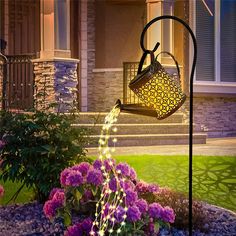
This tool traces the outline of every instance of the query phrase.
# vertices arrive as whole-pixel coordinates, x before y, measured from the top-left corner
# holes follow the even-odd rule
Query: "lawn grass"
[[[5,205],[11,198],[15,193],[21,186],[23,184],[18,183],[14,183],[10,181],[5,182],[5,183],[1,180],[0,179],[0,183],[4,188],[5,192],[3,198],[0,198],[0,205]],[[25,187],[21,190],[21,191],[16,200],[16,203],[25,203],[30,201],[33,197],[33,192],[32,190]],[[13,203],[12,201],[10,204]]]
[[[206,201],[210,203],[236,211],[236,157],[218,156],[194,156],[193,161],[193,192],[194,198]],[[116,156],[115,159],[120,162],[126,162],[132,166],[137,172],[138,178],[148,182],[153,182],[158,184],[161,186],[166,186],[178,191],[186,193],[188,192],[188,156],[169,156],[147,155],[131,155],[129,156]]]
[[[236,211],[236,157],[218,156],[194,156],[193,161],[193,194],[195,198]],[[139,179],[149,182],[153,182],[158,184],[161,186],[166,186],[178,191],[188,193],[188,156],[170,156],[148,155],[127,155],[125,156],[115,156],[114,158],[119,162],[126,162],[132,166],[136,171]],[[5,194],[4,199],[0,200],[0,204],[5,204],[20,186],[19,184],[9,182],[5,183],[1,183],[5,189]],[[31,199],[33,194],[31,190],[24,188],[18,198],[16,202],[27,202]]]

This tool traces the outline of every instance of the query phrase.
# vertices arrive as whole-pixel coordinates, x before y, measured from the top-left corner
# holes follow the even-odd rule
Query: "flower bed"
[[[92,165],[85,162],[66,169],[62,171],[60,178],[62,189],[53,189],[48,200],[44,206],[44,213],[50,219],[61,217],[64,219],[64,223],[68,226],[66,233],[67,236],[78,235],[104,235],[107,233],[113,234],[120,233],[126,235],[155,235],[162,229],[170,229],[170,223],[174,223],[175,215],[173,209],[167,206],[163,206],[156,202],[148,204],[148,202],[140,196],[145,193],[154,193],[159,191],[158,186],[142,182],[137,179],[134,169],[129,166],[125,163],[120,163],[116,165],[114,160],[110,158],[103,162],[96,159]],[[83,221],[74,222],[73,216],[78,219],[82,213],[82,218],[86,217]],[[117,177],[115,173],[118,173]]]

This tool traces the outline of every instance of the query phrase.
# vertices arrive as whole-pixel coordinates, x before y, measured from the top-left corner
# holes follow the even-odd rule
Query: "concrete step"
[[[117,139],[115,146],[144,146],[165,145],[180,145],[185,144],[185,145],[189,143],[189,135],[187,134],[144,134],[136,135],[132,134],[134,135],[111,135],[109,141],[109,145],[110,147],[114,146],[114,144],[112,141],[113,137]],[[193,138],[193,144],[205,144],[206,142],[206,134],[202,133],[194,133]],[[92,135],[91,138],[91,142],[89,146],[90,147],[98,147],[98,145],[99,135]]]
[[[159,120],[154,117],[143,116],[124,113],[120,113],[119,117],[118,118],[118,124],[138,124],[138,123],[142,124],[142,123],[146,124],[151,123],[151,124],[170,123],[182,123],[183,121],[183,114],[179,112],[176,112],[167,118],[163,120]],[[109,113],[103,112],[99,113],[95,112],[81,112],[78,119],[77,123],[82,124],[103,124],[105,119],[105,116]]]
[[[189,127],[187,124],[175,123],[160,123],[154,124],[156,123],[150,124],[152,123],[146,124],[141,124],[143,123],[139,124],[115,124],[114,127],[117,127],[117,132],[112,132],[112,130],[111,129],[111,134],[123,135],[134,134],[177,134],[175,133],[181,134],[188,133]],[[90,124],[74,124],[75,127],[85,127],[90,129],[94,135],[99,135],[102,129],[103,124],[94,124],[96,125]]]

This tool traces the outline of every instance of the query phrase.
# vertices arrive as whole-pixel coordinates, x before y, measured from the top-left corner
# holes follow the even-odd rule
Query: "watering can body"
[[[141,102],[141,104],[121,104],[120,101],[116,104],[120,104],[120,108],[123,112],[141,115],[151,116],[155,117],[160,120],[164,119],[172,114],[181,107],[185,100],[186,96],[183,92],[181,88],[180,81],[168,73],[156,59],[155,60],[153,55],[150,57],[152,58],[151,63],[149,66],[142,70],[139,67],[138,73],[130,83],[129,88],[137,95]]]

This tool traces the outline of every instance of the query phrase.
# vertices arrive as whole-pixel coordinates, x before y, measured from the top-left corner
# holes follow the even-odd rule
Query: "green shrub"
[[[21,182],[23,186],[32,187],[35,191],[35,198],[41,202],[47,199],[50,191],[54,186],[60,186],[59,175],[61,171],[67,167],[85,160],[88,161],[86,157],[86,151],[85,147],[88,142],[88,133],[86,129],[82,128],[76,128],[70,125],[75,121],[76,115],[70,114],[49,113],[37,111],[33,113],[18,113],[2,112],[0,118],[0,138],[5,143],[0,150],[1,168],[0,177],[3,181],[10,180],[14,182]]]

